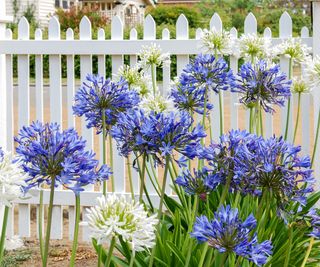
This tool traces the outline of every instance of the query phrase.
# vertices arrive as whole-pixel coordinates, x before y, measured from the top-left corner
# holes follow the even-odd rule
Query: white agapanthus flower
[[[87,221],[91,234],[92,238],[96,239],[98,244],[109,243],[114,237],[118,243],[121,236],[125,242],[126,240],[134,251],[141,251],[147,248],[153,247],[155,243],[155,228],[158,222],[155,215],[149,216],[141,204],[126,200],[124,196],[118,197],[114,194],[97,198],[98,204],[88,210]]]
[[[0,203],[10,207],[12,201],[18,198],[22,195],[22,186],[26,186],[25,179],[27,178],[27,174],[22,170],[20,162],[14,159],[11,153],[4,153],[3,156],[0,156]]]
[[[319,88],[320,86],[320,55],[319,57],[318,55],[314,57],[313,60],[309,59],[306,64],[305,74],[305,78],[310,89],[317,88]]]
[[[133,67],[131,67],[127,65],[119,67],[118,75],[119,79],[120,77],[124,78],[127,82],[130,88],[134,89],[138,91],[140,95],[145,95],[149,92],[152,85],[151,77],[145,74],[145,72],[137,66]]]
[[[292,84],[291,89],[292,93],[308,93],[310,90],[309,86],[308,86],[306,81],[304,80],[306,79],[294,77],[292,80]]]
[[[272,55],[270,47],[271,43],[269,39],[269,38],[260,37],[254,34],[245,34],[240,37],[238,44],[238,48],[234,51],[235,56],[239,57],[243,57],[246,61],[250,61],[264,58],[265,59],[269,59],[273,56]]]
[[[297,38],[289,38],[275,47],[275,50],[274,50],[277,55],[283,55],[292,59],[297,62],[304,62],[308,57],[311,52],[311,48],[306,45],[301,43],[301,39]]]
[[[171,98],[162,96],[161,94],[157,93],[154,97],[153,94],[149,94],[142,98],[142,99],[140,103],[140,107],[147,113],[153,111],[157,113],[164,112],[169,112],[176,111],[174,104]]]
[[[149,46],[142,46],[142,48],[139,54],[138,55],[140,59],[139,64],[138,62],[139,66],[140,67],[144,69],[148,69],[150,66],[154,65],[158,67],[166,66],[170,64],[170,55],[167,53],[162,53],[162,50],[158,44],[157,46],[154,42]]]
[[[201,39],[203,46],[206,51],[207,52],[212,53],[216,53],[216,52],[221,55],[231,55],[233,52],[234,43],[234,39],[228,31],[219,31],[214,28],[210,30],[204,29],[202,38]]]

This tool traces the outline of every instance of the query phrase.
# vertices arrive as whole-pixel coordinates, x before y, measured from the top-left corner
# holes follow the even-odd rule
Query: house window
[[[101,3],[101,10],[105,10],[106,8],[105,3]]]
[[[70,7],[74,6],[74,2],[70,2]]]
[[[60,7],[60,1],[59,0],[55,0],[55,7],[58,8]]]
[[[63,1],[62,5],[63,3],[63,9],[68,9],[68,5],[67,1]]]

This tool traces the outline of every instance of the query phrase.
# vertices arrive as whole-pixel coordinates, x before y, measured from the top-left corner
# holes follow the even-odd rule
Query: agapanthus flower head
[[[22,196],[23,188],[26,184],[24,180],[26,179],[27,175],[21,167],[21,162],[13,157],[11,153],[5,152],[0,148],[0,155],[1,153],[0,160],[0,204],[2,204],[10,207],[13,200],[14,200]]]
[[[247,160],[248,155],[248,151],[255,150],[257,145],[257,141],[258,137],[245,131],[237,130],[231,130],[231,131],[221,136],[219,142],[213,142],[207,147],[202,148],[199,153],[199,159],[207,159],[209,165],[213,172],[219,179],[221,184],[225,184],[228,177],[231,178],[230,190],[235,191],[239,191],[246,194],[247,185],[243,184],[242,179],[241,173],[243,166]],[[250,177],[246,178],[249,179]]]
[[[311,209],[308,214],[308,215],[311,219],[311,225],[313,229],[309,235],[315,238],[320,239],[320,214],[318,209]]]
[[[234,253],[245,258],[259,266],[260,266],[266,263],[268,258],[272,253],[272,247],[271,242],[268,240],[258,244],[257,234],[253,232],[256,227],[256,220],[252,214],[247,217],[245,221],[242,221],[240,217],[237,209],[232,209],[229,205],[225,207],[221,206],[215,214],[214,217],[210,222],[206,216],[197,217],[191,236],[197,239],[199,243],[207,242],[209,246],[217,250],[221,253]]]
[[[87,122],[87,128],[95,127],[98,133],[100,133],[102,129],[102,114],[105,113],[105,121],[107,130],[116,123],[118,114],[137,105],[140,101],[138,93],[134,90],[129,90],[127,82],[123,79],[120,79],[117,83],[98,75],[87,75],[86,82],[84,82],[81,88],[75,93],[75,102],[73,108],[74,115],[80,116],[84,115]]]
[[[187,87],[204,88],[208,92],[212,89],[216,94],[221,90],[226,90],[233,86],[235,81],[234,75],[230,69],[229,71],[228,65],[223,58],[216,59],[213,55],[207,54],[199,54],[184,68],[180,76],[179,81],[182,87]]]
[[[150,66],[154,65],[158,67],[160,67],[165,66],[170,64],[170,55],[167,53],[163,53],[162,50],[158,44],[152,43],[151,45],[147,46],[142,46],[142,48],[139,54],[138,55],[140,59],[138,63],[138,66],[144,69],[146,69],[150,68]]]
[[[268,38],[260,37],[255,34],[244,34],[240,37],[238,45],[239,43],[238,55],[239,57],[243,57],[246,61],[255,61],[264,58],[270,58],[270,41]]]
[[[127,66],[129,65],[124,65],[119,68],[118,75],[120,79],[122,78],[127,82],[129,89],[133,89],[137,91],[139,95],[143,96],[149,93],[151,86],[151,77],[147,75],[146,74],[143,69],[141,69],[137,66],[133,67]]]
[[[62,131],[57,123],[50,123],[43,124],[40,122],[34,122],[29,126],[25,126],[20,130],[18,136],[14,138],[18,146],[16,149],[18,159],[22,161],[22,168],[29,175],[25,180],[27,186],[23,189],[26,191],[33,187],[41,185],[43,183],[51,184],[54,177],[56,184],[60,184],[72,190],[77,194],[84,190],[83,186],[107,179],[110,174],[110,170],[105,164],[98,169],[98,161],[94,159],[95,155],[92,151],[86,151],[86,141],[79,137],[76,131],[72,128]]]
[[[203,169],[199,171],[193,170],[194,176],[188,169],[183,171],[182,175],[180,175],[176,178],[175,183],[184,188],[184,189],[187,194],[194,195],[198,195],[202,200],[206,200],[208,194],[214,190],[220,183],[220,176],[211,171],[207,168],[203,166]]]
[[[240,102],[249,108],[259,104],[266,112],[273,113],[274,111],[272,105],[284,106],[285,100],[290,97],[291,93],[290,89],[291,85],[291,81],[287,80],[287,76],[280,69],[280,65],[275,65],[268,67],[267,61],[261,60],[256,63],[257,64],[246,63],[242,65],[238,74],[237,82],[236,86],[232,88],[232,91],[240,93]]]
[[[248,154],[247,161],[243,162],[241,174],[243,182],[247,181],[248,185],[247,187],[248,191],[251,186],[251,192],[257,192],[257,190],[272,192],[273,197],[277,199],[279,208],[284,208],[286,204],[292,201],[296,201],[302,205],[306,204],[307,194],[313,191],[314,178],[313,178],[310,159],[308,156],[300,157],[301,147],[299,146],[295,146],[287,142],[282,138],[270,137],[272,138],[266,139],[260,138],[255,149],[247,152]]]
[[[206,52],[211,53],[217,53],[221,55],[229,55],[232,53],[232,49],[234,45],[234,38],[232,38],[229,32],[224,30],[220,31],[219,31],[214,28],[210,30],[205,29],[203,32],[202,38],[201,39],[204,49],[206,49]]]
[[[195,112],[199,114],[203,114],[204,110],[205,101],[205,97],[207,97],[206,106],[206,110],[208,111],[212,110],[213,106],[213,105],[209,103],[209,97],[207,93],[206,95],[206,89],[207,88],[203,87],[198,88],[192,85],[187,85],[183,86],[179,84],[177,84],[172,87],[170,95],[174,103],[174,106],[179,110],[188,112],[191,114]]]
[[[277,55],[283,55],[290,58],[294,61],[299,62],[303,62],[307,59],[311,52],[311,48],[304,44],[302,44],[301,39],[297,38],[290,38],[276,46],[275,50]]]
[[[305,79],[301,78],[296,78],[295,76],[292,80],[292,84],[291,91],[293,93],[306,93],[310,92],[310,89],[307,84],[307,80],[306,82]]]
[[[314,60],[308,60],[306,64],[305,74],[303,75],[306,75],[306,81],[308,81],[308,85],[310,88],[311,89],[320,87],[320,57],[319,55],[315,55],[313,59]]]
[[[111,134],[116,141],[121,155],[128,156],[130,152],[134,152],[138,156],[144,154],[153,157],[156,163],[163,164],[164,157],[169,156],[173,158],[175,153],[192,159],[198,155],[198,151],[201,139],[206,136],[202,126],[199,124],[194,127],[192,126],[193,120],[189,114],[185,112],[156,113],[152,112],[146,114],[142,109],[120,114],[118,122],[111,130]],[[182,163],[179,159],[178,163]]]
[[[119,241],[120,237],[131,246],[132,250],[137,251],[141,251],[147,248],[152,248],[155,244],[155,228],[158,222],[155,215],[149,216],[142,205],[133,201],[127,201],[123,195],[120,198],[111,193],[111,195],[99,197],[97,200],[98,204],[92,208],[88,209],[87,220],[92,237],[97,240],[97,244],[103,244],[111,241],[112,238],[115,238],[117,243],[121,243]]]
[[[162,96],[160,93],[156,93],[156,96],[151,93],[149,93],[142,98],[139,107],[148,113],[151,112],[157,113],[166,112],[174,112],[175,110],[173,102],[171,98]]]

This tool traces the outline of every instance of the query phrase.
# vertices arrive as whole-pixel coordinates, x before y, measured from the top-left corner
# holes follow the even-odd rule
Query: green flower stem
[[[299,92],[298,95],[298,103],[297,112],[295,126],[293,140],[293,144],[295,141],[295,140],[297,133],[299,121],[300,115],[301,98],[301,92]]]
[[[153,62],[153,64],[151,64],[151,68],[152,84],[154,98],[156,95],[156,86],[157,88],[156,81],[156,66]]]
[[[192,210],[192,214],[191,221],[189,223],[188,232],[191,232],[193,224],[194,224],[195,219],[197,215],[198,205],[198,197],[196,194],[195,197]],[[190,260],[192,251],[192,245],[190,244],[189,246],[187,255],[184,267],[188,267],[189,265]]]
[[[131,195],[133,202],[134,200],[134,194],[133,185],[132,178],[131,163],[130,156],[129,154],[126,160],[127,166],[127,168],[128,176],[130,188]]]
[[[79,227],[80,215],[80,194],[75,194],[75,208],[76,206],[75,214],[75,218],[74,231],[73,240],[72,253],[70,261],[70,267],[73,267],[75,264],[75,260],[77,248],[78,240]]]
[[[39,200],[39,204],[38,221],[38,225],[39,239],[40,253],[42,262],[43,264],[43,219],[43,192],[42,188],[40,188]]]
[[[43,267],[46,267],[48,258],[49,246],[51,230],[52,218],[52,212],[54,196],[55,188],[55,183],[56,177],[54,176],[52,177],[51,177],[50,196],[49,202],[48,213],[47,224],[45,242],[44,251],[43,256],[44,254]]]
[[[207,253],[208,247],[208,243],[206,242],[202,251],[201,257],[199,263],[198,262],[198,267],[203,267],[203,262],[204,264],[205,257]]]
[[[1,234],[0,245],[0,263],[2,262],[4,254],[4,250],[6,234],[7,222],[8,221],[9,207],[7,206],[5,206],[4,210],[3,221]]]
[[[251,107],[248,109],[250,110],[249,125],[249,132],[252,133],[253,133],[253,108]]]
[[[260,115],[259,113],[260,117],[260,134],[263,138],[263,132],[264,134],[263,127],[263,122],[262,113],[262,109],[260,105],[260,112],[259,110]]]
[[[162,214],[162,210],[164,198],[166,185],[167,177],[168,172],[170,163],[170,156],[166,156],[165,168],[164,173],[162,184],[160,200],[158,214],[158,218],[160,221]]]
[[[225,200],[230,187],[232,176],[230,175],[229,174],[226,181],[226,185],[224,187],[220,200],[218,207],[222,205],[223,205]]]
[[[110,167],[113,172],[113,150],[112,137],[111,135],[107,136],[109,137],[109,146],[110,162]],[[111,173],[110,178],[112,185],[112,192],[115,192],[115,190],[114,175],[112,174]]]
[[[145,185],[144,184],[143,190],[144,190],[148,201],[150,206],[151,211],[153,212],[154,209],[150,198],[147,190]],[[142,172],[141,167],[138,159],[137,162],[139,174],[140,180],[142,176]],[[146,170],[148,171],[147,167]],[[137,158],[137,155],[136,156]],[[141,191],[141,188],[140,189]]]
[[[105,267],[109,267],[111,262],[111,260],[113,253],[112,255],[116,242],[116,241],[115,237],[113,237],[110,244],[109,249],[108,255],[107,258],[105,265]]]
[[[107,139],[106,132],[106,126],[105,119],[106,121],[105,115],[105,111],[103,108],[102,113],[102,136],[103,142],[102,140],[103,148],[102,153],[103,153],[102,158],[102,162],[105,166],[106,162],[106,137]],[[107,181],[104,180],[103,183],[103,195],[106,196],[107,192]]]
[[[169,168],[170,162],[170,157],[168,154],[166,157],[165,163],[165,167],[163,179],[162,184],[160,200],[159,206],[158,213],[157,217],[159,221],[158,220],[157,231],[159,234],[160,230],[160,222],[162,215],[162,210],[164,198],[166,185],[167,176]],[[155,254],[156,249],[156,245],[155,245],[152,250],[152,253],[150,258],[149,267],[152,267],[153,265]]]
[[[289,97],[288,102],[287,109],[286,126],[285,131],[284,140],[287,140],[288,136],[289,120],[290,116],[291,102],[291,97]],[[292,58],[290,58],[289,61],[289,72],[288,77],[290,81],[292,74]]]
[[[99,245],[98,252],[98,262],[97,266],[100,267],[101,265],[101,259],[102,249],[102,245]]]
[[[261,131],[260,115],[260,105],[258,101],[255,108],[255,123],[256,131],[256,135],[260,136],[261,134],[260,129]]]
[[[204,107],[202,119],[202,125],[204,130],[206,131],[206,125],[205,125],[207,109],[207,89],[206,87],[204,94]],[[198,169],[202,169],[201,168],[204,164],[204,160],[202,159],[198,159]],[[205,138],[202,138],[201,141],[201,145],[204,146],[205,146]]]
[[[313,165],[316,153],[318,140],[319,136],[320,128],[320,108],[319,110],[318,117],[317,126],[314,145],[313,155],[312,153],[311,168]]]
[[[312,237],[311,236],[310,241],[305,257],[302,264],[301,263],[301,267],[305,267],[306,264],[312,249],[314,242],[314,237]]]
[[[223,257],[220,264],[220,267],[223,267],[225,264],[228,257],[228,253],[223,253]]]
[[[242,257],[240,256],[238,256],[235,266],[235,267],[239,267],[241,262],[242,262]]]
[[[145,182],[145,178],[146,162],[146,156],[144,153],[143,157],[142,168],[140,178],[140,187],[139,202],[142,203],[143,203],[143,194]]]
[[[219,91],[219,103],[220,119],[220,136],[223,135],[224,129],[223,113],[223,106],[222,97],[222,93],[223,92]]]
[[[132,255],[131,256],[130,263],[129,267],[133,267],[134,265],[135,256],[135,252],[136,251],[132,250]]]
[[[286,256],[285,260],[284,267],[288,267],[289,266],[289,262],[290,258],[291,250],[293,238],[293,232],[292,225],[289,225],[288,234],[288,243]]]

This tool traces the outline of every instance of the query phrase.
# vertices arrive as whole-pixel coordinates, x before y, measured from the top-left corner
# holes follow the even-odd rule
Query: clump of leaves
[[[1,264],[2,267],[11,267],[20,266],[22,261],[23,262],[26,261],[30,259],[32,255],[32,251],[28,249],[22,249],[24,250],[20,250],[9,252],[7,252],[2,261]]]

